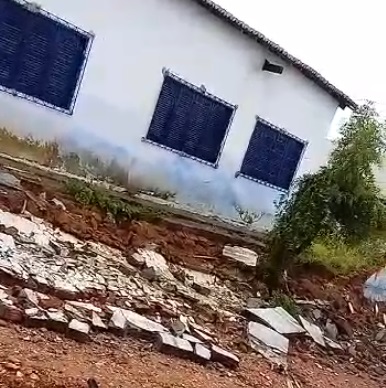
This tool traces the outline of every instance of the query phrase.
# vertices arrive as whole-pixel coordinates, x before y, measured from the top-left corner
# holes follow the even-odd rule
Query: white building
[[[268,224],[274,211],[274,201],[289,189],[295,175],[318,168],[326,159],[330,146],[327,133],[337,108],[355,108],[355,103],[311,68],[209,0],[65,0],[40,0],[38,5],[19,0],[0,0],[0,116],[0,125],[19,133],[47,139],[57,139],[66,146],[89,149],[107,160],[114,157],[129,170],[131,179],[140,179],[144,186],[176,192],[178,201],[200,207],[205,206],[224,216],[237,218],[236,206],[264,215],[261,226]]]

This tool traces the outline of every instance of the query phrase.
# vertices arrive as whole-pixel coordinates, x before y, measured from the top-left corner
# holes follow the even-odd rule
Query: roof
[[[339,102],[339,106],[342,108],[348,107],[355,110],[358,106],[352,99],[332,84],[314,69],[289,53],[279,45],[269,39],[263,34],[257,31],[211,0],[192,0],[204,7],[214,15],[220,18],[267,49],[298,70],[306,77],[312,81]]]

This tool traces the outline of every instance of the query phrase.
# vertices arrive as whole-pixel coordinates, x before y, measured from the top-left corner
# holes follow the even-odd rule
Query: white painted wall
[[[43,8],[95,34],[95,38],[74,113],[69,116],[6,94],[0,94],[0,124],[19,133],[48,138],[56,137],[64,144],[75,144],[92,149],[106,157],[116,156],[122,164],[129,167],[132,176],[139,176],[147,185],[177,191],[179,200],[198,206],[203,204],[226,216],[235,216],[234,203],[251,210],[269,214],[261,220],[264,225],[268,224],[274,210],[273,202],[280,195],[277,191],[244,179],[233,177],[239,169],[255,124],[255,114],[310,142],[298,173],[315,170],[325,161],[331,145],[327,138],[328,130],[338,105],[334,99],[296,70],[190,0],[81,0],[39,0]],[[167,67],[190,82],[199,85],[204,84],[209,92],[239,106],[217,170],[140,141],[147,132],[163,79],[162,67]],[[284,73],[280,76],[261,71],[264,58],[285,65]]]

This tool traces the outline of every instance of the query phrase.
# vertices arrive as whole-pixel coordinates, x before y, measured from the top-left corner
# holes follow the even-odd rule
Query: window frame
[[[291,190],[293,186],[294,181],[297,174],[305,152],[308,146],[309,141],[302,139],[283,128],[279,127],[264,119],[258,115],[255,116],[256,121],[255,124],[254,129],[249,140],[247,149],[242,160],[239,171],[236,172],[235,177],[237,178],[239,177],[253,181],[260,184],[284,193],[288,194]],[[290,184],[288,189],[283,188],[257,178],[255,178],[244,173],[241,170],[253,135],[259,122],[260,122],[281,133],[303,144],[303,148],[298,161]]]
[[[142,141],[151,145],[156,146],[177,154],[182,157],[191,159],[211,167],[217,169],[225,146],[226,141],[238,107],[238,105],[232,104],[208,92],[204,85],[198,86],[186,80],[169,69],[164,67],[162,70],[163,79],[160,90],[153,111],[152,120],[161,94],[165,78],[169,77],[199,93],[211,99],[232,109],[232,113],[230,117],[229,122],[224,134],[217,157],[216,161],[212,163],[189,154],[183,151],[178,150],[154,141],[148,138],[150,130],[151,120],[149,124],[146,136],[142,137]]]
[[[46,10],[39,5],[27,0],[10,0],[25,8],[30,12],[38,13],[49,19],[61,24],[70,29],[73,30],[87,38],[87,46],[84,52],[84,59],[80,68],[79,74],[72,98],[70,106],[68,109],[62,108],[50,103],[22,92],[17,91],[16,89],[8,88],[0,84],[0,91],[16,97],[24,99],[39,105],[44,106],[68,115],[73,115],[76,103],[84,76],[90,53],[95,36],[94,32],[88,32],[52,13]]]

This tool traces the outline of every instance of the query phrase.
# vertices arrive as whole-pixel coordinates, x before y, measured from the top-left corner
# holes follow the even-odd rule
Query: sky
[[[359,103],[367,99],[376,102],[379,113],[386,118],[386,25],[385,20],[386,4],[381,0],[260,0],[214,0],[219,4],[254,28],[285,48],[289,52],[314,68],[332,83]],[[347,113],[339,112],[333,126],[337,125]]]

